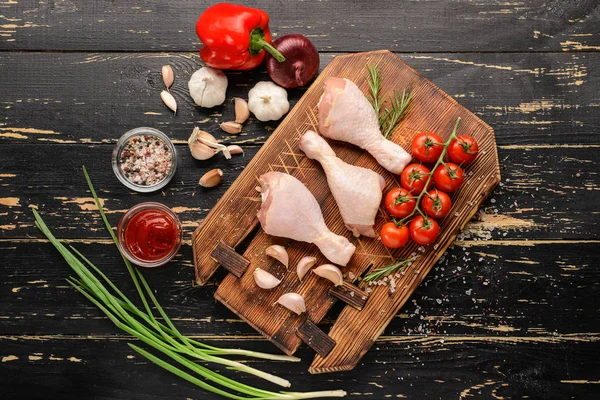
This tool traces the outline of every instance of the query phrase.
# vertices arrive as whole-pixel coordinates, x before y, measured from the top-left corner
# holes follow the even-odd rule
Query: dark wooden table
[[[496,129],[503,180],[479,214],[353,372],[312,376],[306,372],[313,352],[304,347],[298,352],[304,361],[295,365],[261,361],[252,364],[291,379],[295,390],[344,388],[351,398],[600,398],[599,222],[600,190],[597,162],[600,143],[600,6],[598,0],[492,0],[368,1],[248,1],[270,12],[272,30],[280,35],[295,32],[307,34],[321,52],[323,68],[336,54],[389,48]],[[0,0],[0,397],[7,399],[146,399],[215,398],[135,355],[125,344],[131,340],[65,282],[71,271],[59,255],[34,227],[30,208],[35,206],[60,237],[77,247],[132,294],[128,276],[93,207],[80,166],[87,165],[114,226],[126,209],[146,199],[162,202],[177,211],[185,225],[185,244],[174,263],[146,274],[161,303],[185,333],[220,346],[240,346],[263,351],[277,350],[211,296],[223,273],[204,287],[194,285],[190,234],[249,161],[277,124],[250,120],[241,135],[232,138],[218,129],[218,123],[232,118],[232,104],[207,111],[193,106],[187,92],[187,78],[200,66],[194,23],[208,1],[132,1]],[[164,191],[149,195],[133,194],[117,181],[110,166],[112,147],[122,133],[137,126],[153,126],[170,135],[177,143],[181,163],[174,180]],[[193,161],[185,144],[194,124],[247,151],[244,158]],[[229,73],[228,99],[246,96],[251,85],[268,77],[262,68],[250,73]],[[162,105],[160,66],[171,63],[176,76],[173,92],[180,105],[176,117]],[[224,171],[224,183],[209,191],[196,185],[201,174],[216,166]],[[337,306],[322,326],[326,331],[341,308]],[[302,89],[289,91],[293,103],[301,97]],[[257,380],[236,374],[246,382],[265,386]]]

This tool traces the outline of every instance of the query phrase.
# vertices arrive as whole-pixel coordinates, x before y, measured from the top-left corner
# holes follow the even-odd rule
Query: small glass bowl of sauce
[[[153,202],[145,202],[137,205],[128,210],[121,219],[117,228],[117,235],[119,247],[126,258],[136,265],[147,267],[156,267],[166,264],[175,256],[181,247],[182,237],[182,229],[180,220],[171,209],[159,203]]]

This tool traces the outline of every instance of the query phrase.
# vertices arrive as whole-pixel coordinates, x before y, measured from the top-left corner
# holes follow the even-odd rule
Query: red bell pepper
[[[271,33],[268,25],[269,17],[265,11],[240,5],[225,3],[219,3],[208,8],[200,16],[196,25],[196,32],[203,44],[200,50],[200,57],[209,66],[220,69],[248,70],[256,67],[261,64],[265,56],[265,50],[272,54],[274,58],[281,62],[285,60],[284,56],[271,45]]]

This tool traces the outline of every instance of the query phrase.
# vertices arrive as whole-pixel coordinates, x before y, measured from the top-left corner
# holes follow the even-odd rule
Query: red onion
[[[274,57],[269,54],[266,55],[266,62],[268,74],[275,83],[285,88],[296,88],[306,85],[317,74],[320,63],[319,53],[313,44],[304,36],[300,34],[289,34],[283,36],[272,42],[272,45],[281,53],[285,56],[286,60],[282,62],[277,61]]]

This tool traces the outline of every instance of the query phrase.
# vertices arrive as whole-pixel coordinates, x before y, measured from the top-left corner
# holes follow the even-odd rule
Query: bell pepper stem
[[[273,46],[264,39],[264,33],[261,28],[257,28],[252,31],[251,35],[250,46],[250,51],[254,54],[258,54],[261,50],[265,50],[271,54],[278,62],[283,62],[287,59]]]

